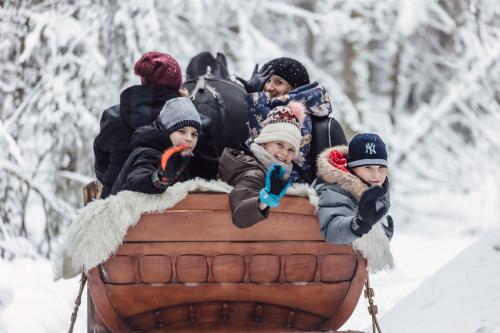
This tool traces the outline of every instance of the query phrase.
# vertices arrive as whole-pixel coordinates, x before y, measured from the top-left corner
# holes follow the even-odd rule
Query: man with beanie
[[[132,151],[131,140],[132,135],[136,129],[142,126],[151,124],[157,117],[165,102],[173,98],[179,97],[183,94],[180,89],[182,80],[182,73],[179,65],[173,57],[165,53],[153,51],[143,54],[134,65],[134,71],[141,79],[141,85],[134,85],[124,90],[120,96],[120,104],[107,109],[103,113],[100,123],[100,131],[94,142],[95,172],[98,179],[104,186],[100,198],[105,198],[109,195],[114,182],[127,158]]]
[[[133,148],[113,186],[110,194],[115,194],[122,190],[127,190],[153,194],[163,193],[169,186],[179,181],[184,181],[190,178],[187,167],[193,151],[197,144],[198,134],[201,129],[201,119],[191,100],[186,97],[179,97],[167,101],[156,119],[152,124],[138,128],[134,133],[131,144]]]
[[[249,147],[244,146],[241,150],[226,148],[221,156],[218,174],[221,179],[234,187],[229,195],[233,222],[237,226],[241,228],[249,227],[267,218],[269,214],[269,208],[277,207],[291,182],[290,176],[292,169],[292,161],[299,150],[302,138],[300,130],[304,116],[304,106],[297,102],[291,102],[287,105],[275,107],[269,114],[259,135]]]
[[[348,147],[338,146],[327,149],[318,156],[318,176],[314,185],[316,191],[319,197],[318,214],[321,230],[328,242],[339,244],[348,244],[370,232],[375,224],[380,223],[387,237],[392,238],[394,228],[392,218],[386,214],[390,206],[387,161],[387,152],[385,144],[378,135],[370,133],[357,134],[350,142]]]
[[[294,182],[304,182],[311,183],[315,177],[313,168],[315,156],[312,151],[313,117],[322,118],[328,117],[332,110],[329,98],[324,87],[315,82],[311,82],[306,68],[297,60],[286,57],[280,57],[267,62],[259,71],[257,64],[251,78],[247,81],[241,78],[237,78],[243,85],[247,92],[245,102],[250,130],[251,139],[255,139],[259,134],[262,128],[263,122],[267,117],[270,111],[277,106],[287,104],[291,101],[297,101],[305,105],[305,117],[301,131],[303,139],[300,149],[295,157],[292,178]],[[346,144],[345,137],[340,125],[332,118],[340,132],[334,137],[340,139],[333,144]]]

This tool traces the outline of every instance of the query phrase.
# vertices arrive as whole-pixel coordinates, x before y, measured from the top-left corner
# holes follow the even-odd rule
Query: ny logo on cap
[[[365,148],[365,153],[368,154],[373,155],[371,154],[376,154],[375,145],[374,143],[369,142],[368,144],[367,142],[365,146],[366,150]]]

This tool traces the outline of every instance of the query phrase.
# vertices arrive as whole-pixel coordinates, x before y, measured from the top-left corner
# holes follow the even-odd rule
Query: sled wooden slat
[[[183,285],[176,285],[172,284],[155,286],[147,285],[135,285],[127,286],[107,285],[106,290],[118,314],[122,317],[127,317],[149,311],[185,304],[191,304],[217,301],[222,299],[227,302],[244,301],[254,303],[265,303],[285,307],[290,303],[295,304],[295,309],[316,314],[325,318],[329,317],[337,308],[344,297],[349,286],[348,282],[334,284],[316,284],[300,285],[284,284],[279,286],[272,284],[205,284],[190,288]],[[159,295],[168,295],[168,297],[155,297]],[[315,299],[309,296],[315,294]]]
[[[284,241],[282,242],[203,242],[166,242],[144,243],[125,243],[119,247],[115,255],[139,256],[154,253],[167,253],[170,255],[177,256],[189,253],[191,254],[202,253],[208,256],[214,256],[222,254],[236,254],[240,253],[245,255],[252,254],[265,254],[272,253],[278,255],[285,255],[290,253],[307,254],[313,253],[322,256],[329,254],[336,255],[355,255],[351,247],[347,245],[339,245],[333,246],[325,242],[292,242]]]
[[[313,208],[306,198],[286,197],[279,208],[271,210],[269,219],[249,228],[239,229],[232,224],[227,194],[192,194],[175,206],[165,212],[143,214],[137,225],[129,229],[125,241],[111,258],[89,272],[89,286],[97,313],[112,332],[135,332],[192,332],[205,330],[222,332],[247,331],[283,332],[337,330],[351,315],[360,296],[366,276],[366,261],[349,246],[328,244],[323,240]]]
[[[259,241],[314,240],[320,241],[324,239],[319,230],[316,217],[308,215],[303,215],[275,212],[271,212],[268,219],[249,228],[228,228],[226,224],[231,223],[231,212],[224,211],[190,210],[192,211],[168,211],[164,213],[148,214],[141,218],[142,223],[130,228],[126,236],[126,242],[145,241]]]
[[[219,210],[226,211],[230,210],[229,205],[229,199],[227,194],[211,193],[192,193],[169,210]],[[287,196],[282,199],[282,204],[272,210],[278,212],[294,214],[314,215],[314,207],[306,200],[304,198]]]

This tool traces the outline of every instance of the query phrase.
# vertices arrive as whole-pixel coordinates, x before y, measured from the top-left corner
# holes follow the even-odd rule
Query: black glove
[[[394,233],[394,225],[393,218],[389,215],[386,216],[388,224],[389,225],[382,224],[384,229],[384,232],[387,237],[389,240],[389,242],[392,238]]]
[[[277,164],[273,164],[268,172],[269,178],[269,193],[280,196],[280,198],[283,196],[290,184],[290,178],[284,178],[285,170],[283,167]]]
[[[267,64],[258,71],[258,64],[256,64],[253,72],[251,77],[248,81],[241,78],[237,76],[236,79],[242,83],[247,93],[251,93],[258,92],[262,91],[265,84],[274,73],[270,64]]]
[[[358,214],[352,221],[350,227],[354,234],[360,237],[370,231],[373,225],[387,213],[388,208],[380,199],[387,193],[387,187],[378,186],[374,186],[367,189],[362,195],[358,204]],[[377,207],[377,202],[379,202],[379,207]]]

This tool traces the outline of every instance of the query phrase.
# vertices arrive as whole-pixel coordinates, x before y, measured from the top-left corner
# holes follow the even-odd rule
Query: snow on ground
[[[24,333],[28,332],[49,333],[68,332],[70,320],[79,286],[79,278],[53,282],[52,264],[49,260],[40,258],[35,260],[31,259],[17,259],[11,262],[0,260],[0,333]],[[86,297],[85,292],[74,332],[86,333]]]
[[[435,274],[424,282],[419,288],[408,295],[396,306],[383,317],[381,323],[386,332],[398,332],[404,322],[404,333],[421,332],[427,332],[500,333],[500,229],[488,232],[469,248],[464,251],[444,266]]]

